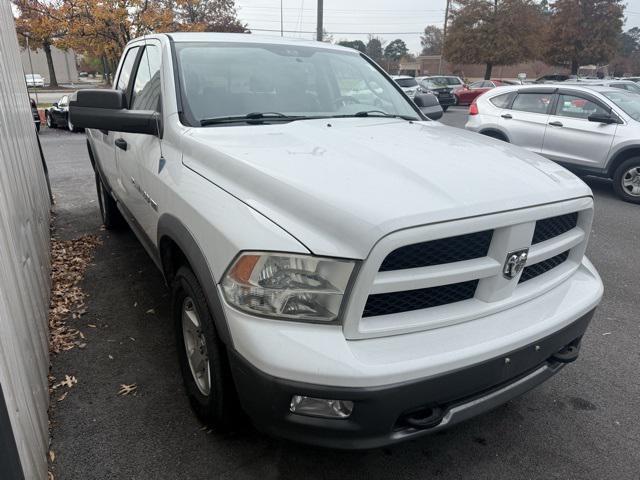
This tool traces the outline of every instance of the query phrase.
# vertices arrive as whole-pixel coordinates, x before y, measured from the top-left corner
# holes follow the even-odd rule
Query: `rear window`
[[[457,77],[431,77],[430,80],[431,80],[438,84],[454,86],[459,85],[463,84],[462,83]]]
[[[511,109],[521,111],[544,114],[548,113],[549,106],[550,106],[553,93],[519,93],[513,103]]]
[[[510,104],[513,97],[513,93],[507,93],[505,94],[499,95],[489,99],[490,102],[495,106],[499,108],[508,108],[509,104]]]
[[[410,78],[406,79],[397,79],[396,82],[400,87],[412,87],[417,86],[417,81],[413,78]]]

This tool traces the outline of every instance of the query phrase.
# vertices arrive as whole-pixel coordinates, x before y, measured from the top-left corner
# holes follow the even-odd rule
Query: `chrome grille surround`
[[[530,300],[559,285],[573,274],[580,264],[584,255],[593,217],[593,202],[591,196],[573,200],[406,229],[387,235],[376,244],[363,264],[351,292],[345,312],[343,330],[348,339],[372,338],[437,328],[480,318]],[[389,271],[379,271],[385,259],[392,252],[404,246],[486,231],[494,230],[488,253],[484,257],[431,266]],[[472,299],[391,314],[363,316],[364,308],[370,295],[419,290],[467,282],[479,280]],[[521,272],[511,280],[502,275],[506,253],[524,248],[529,249],[525,268],[568,252],[566,259],[536,277],[520,282]],[[556,236],[532,245],[536,221],[569,214],[578,212],[577,226]]]

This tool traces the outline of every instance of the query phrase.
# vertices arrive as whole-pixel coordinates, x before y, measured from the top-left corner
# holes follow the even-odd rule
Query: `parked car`
[[[436,96],[444,112],[446,112],[449,106],[456,104],[456,100],[452,92],[452,88],[446,86],[426,77],[417,78],[419,87],[422,92],[429,92]]]
[[[513,143],[557,162],[580,174],[595,175],[612,179],[615,192],[624,200],[640,204],[640,95],[618,88],[589,85],[569,85],[564,86],[526,87],[510,87],[481,96],[470,108],[467,129]]]
[[[45,87],[45,79],[39,74],[25,74],[25,80],[28,88],[29,87]]]
[[[392,76],[391,78],[395,81],[410,98],[413,98],[419,91],[419,86],[417,81],[415,77],[405,76]]]
[[[562,74],[552,74],[550,75],[545,75],[540,77],[536,79],[536,83],[541,83],[543,84],[548,83],[552,83],[563,82],[571,79],[574,80],[578,78],[577,76],[573,75],[574,76]]]
[[[198,416],[218,431],[236,426],[235,414],[241,407],[262,431],[297,441],[342,448],[370,448],[430,434],[492,408],[540,384],[578,356],[580,342],[603,291],[600,277],[584,255],[594,213],[591,189],[565,169],[528,151],[425,119],[416,104],[408,101],[378,66],[351,49],[329,44],[251,35],[212,33],[153,34],[126,44],[113,89],[79,90],[70,99],[70,116],[75,125],[85,128],[104,226],[112,229],[124,220],[135,231],[170,285],[179,359],[188,396]],[[347,94],[360,80],[378,90],[379,105],[361,103]]]
[[[464,105],[470,105],[476,97],[494,88],[507,85],[505,83],[499,80],[481,80],[464,86],[455,93],[457,100],[457,104]]]
[[[622,80],[626,80],[636,82],[636,83],[640,82],[640,77],[623,77]]]
[[[640,86],[635,82],[627,80],[581,80],[577,81],[571,81],[563,82],[563,85],[575,84],[585,86],[603,86],[622,89],[627,90],[634,93],[640,93]]]
[[[45,119],[48,128],[66,128],[73,133],[81,130],[72,123],[69,117],[69,95],[64,95],[57,102],[53,103],[51,107],[45,110]]]
[[[41,123],[40,116],[38,110],[37,105],[34,99],[30,98],[30,104],[33,118],[36,130],[38,133],[40,130]]]

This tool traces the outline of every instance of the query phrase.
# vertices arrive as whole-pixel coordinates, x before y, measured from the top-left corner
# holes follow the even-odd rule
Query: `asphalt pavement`
[[[606,294],[585,337],[580,358],[542,386],[497,409],[439,434],[391,447],[362,452],[344,452],[308,447],[268,437],[245,425],[227,436],[205,430],[192,414],[182,388],[169,309],[169,294],[156,268],[130,230],[113,233],[101,230],[93,174],[86,151],[85,135],[44,128],[40,134],[56,199],[55,234],[60,238],[73,238],[88,233],[99,234],[103,240],[82,284],[88,294],[86,315],[70,322],[82,330],[88,346],[64,352],[52,359],[52,373],[59,378],[73,374],[79,381],[62,402],[52,401],[52,447],[56,457],[53,470],[56,479],[294,479],[525,479],[640,479],[640,296],[638,292],[640,265],[640,207],[617,200],[608,181],[587,179],[596,197],[595,218],[588,254],[604,279]],[[453,108],[442,118],[443,123],[462,127],[467,117],[465,108]],[[138,384],[135,395],[117,396],[121,384]]]

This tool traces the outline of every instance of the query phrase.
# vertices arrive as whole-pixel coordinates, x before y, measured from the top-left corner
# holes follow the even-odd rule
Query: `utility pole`
[[[323,39],[323,0],[317,0],[317,23],[316,40],[318,41],[322,41]]]
[[[439,62],[438,73],[439,75],[442,74],[442,63],[444,52],[444,48],[446,40],[447,29],[449,9],[450,5],[450,0],[447,0],[446,2],[444,22],[443,33],[442,43]]]
[[[280,27],[281,33],[281,37],[283,37],[283,0],[280,0],[280,23],[281,29]]]
[[[29,34],[25,32],[24,36],[26,40],[26,43],[29,61],[31,73],[31,80],[33,84],[33,87],[36,99],[36,105],[39,105],[38,93],[36,88],[35,85],[35,81],[33,75],[34,75],[33,70],[33,66],[31,58],[30,48],[29,41]],[[28,86],[27,84],[27,88],[28,90]]]

